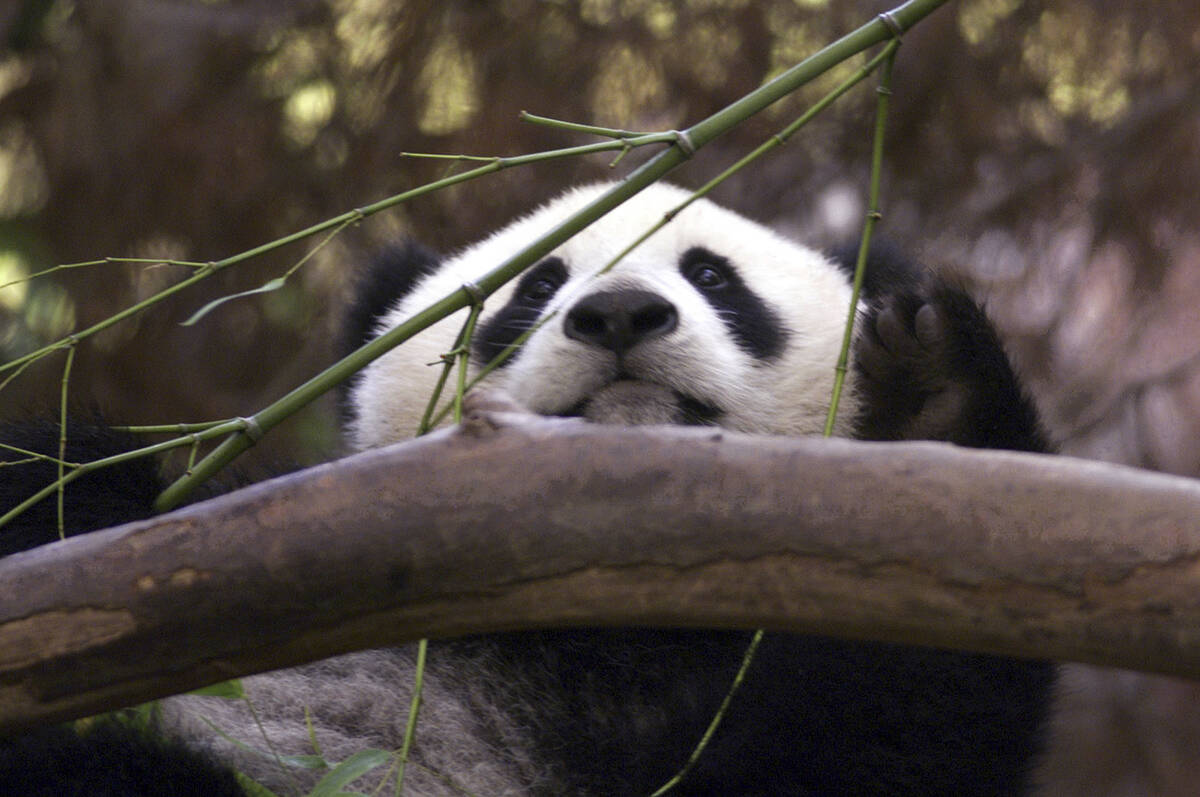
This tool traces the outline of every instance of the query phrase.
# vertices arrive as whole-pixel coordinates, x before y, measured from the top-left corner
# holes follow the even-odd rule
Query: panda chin
[[[632,379],[618,379],[593,393],[564,414],[583,418],[594,423],[625,425],[716,425],[722,413],[720,409],[655,383]]]

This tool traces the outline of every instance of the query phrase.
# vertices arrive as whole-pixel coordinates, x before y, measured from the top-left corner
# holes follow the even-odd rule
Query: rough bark
[[[713,429],[601,427],[572,420],[534,418],[478,408],[462,428],[341,460],[153,519],[75,538],[0,561],[0,731],[82,716],[242,675],[361,648],[481,631],[586,624],[674,624],[819,632],[1080,661],[1200,677],[1200,489],[1190,480],[1064,458],[970,451],[932,443],[874,444],[836,440],[756,438]]]

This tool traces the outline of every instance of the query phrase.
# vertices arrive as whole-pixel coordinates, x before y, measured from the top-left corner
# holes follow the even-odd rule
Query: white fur
[[[314,755],[305,711],[311,719],[312,731],[324,760],[335,764],[367,748],[400,751],[404,740],[415,673],[414,647],[362,652],[244,679],[248,702],[223,698],[186,696],[162,702],[162,730],[187,739],[279,795],[305,795],[328,770],[299,768],[276,760],[275,756]],[[418,734],[404,778],[406,797],[459,797],[465,793],[506,797],[528,794],[535,787],[545,793],[558,793],[548,773],[537,772],[525,753],[533,748],[529,737],[500,706],[492,673],[484,661],[435,648],[427,666]],[[356,788],[369,792],[389,772],[386,764],[356,783]],[[213,726],[242,745],[234,744],[213,731]],[[390,795],[394,789],[394,779],[383,790]]]
[[[786,435],[819,433],[823,425],[850,295],[847,277],[822,255],[709,202],[697,201],[605,275],[593,276],[627,244],[688,197],[681,189],[657,184],[556,250],[571,274],[546,309],[564,311],[532,336],[514,362],[493,376],[493,382],[536,413],[562,412],[612,379],[608,355],[565,336],[562,321],[566,308],[589,292],[618,285],[645,289],[667,298],[678,308],[679,324],[670,334],[640,343],[624,364],[651,388],[628,391],[642,397],[657,384],[721,407],[721,424],[742,431]],[[241,703],[212,698],[177,698],[164,705],[164,725],[185,737],[203,739],[209,748],[279,794],[304,793],[321,774],[278,765],[271,757],[250,754],[214,735],[200,717],[206,717],[226,734],[264,750],[260,721],[273,750],[282,755],[312,754],[304,710],[309,709],[318,743],[327,760],[339,761],[366,747],[399,750],[403,739],[414,669],[411,649],[358,653],[305,667],[244,679],[257,718]],[[432,773],[438,772],[475,794],[499,797],[530,792],[556,793],[552,774],[536,771],[525,754],[533,743],[505,711],[485,662],[456,656],[431,657],[414,765],[406,773],[406,795],[459,794]],[[353,391],[353,445],[362,449],[410,437],[415,432],[439,368],[428,366],[450,349],[465,316],[460,313],[422,333],[368,368]],[[771,306],[789,333],[782,355],[763,361],[741,350],[711,306],[679,272],[680,255],[700,245],[730,260],[748,286]],[[446,261],[386,315],[377,331],[384,331],[498,265],[542,233],[606,189],[599,185],[570,192]],[[480,324],[509,299],[511,283],[488,300]],[[849,389],[840,417],[851,417],[856,407]],[[636,423],[636,411],[615,416]]]
[[[571,276],[545,309],[561,313],[532,335],[515,361],[488,379],[535,413],[552,414],[566,410],[611,380],[611,357],[564,335],[562,319],[571,304],[590,292],[619,285],[644,289],[667,297],[678,309],[679,325],[671,334],[641,343],[625,362],[639,377],[724,409],[721,425],[744,432],[789,435],[818,434],[823,426],[851,291],[845,274],[821,254],[703,199],[694,203],[605,274],[595,277],[623,248],[688,197],[686,190],[660,184],[650,187],[554,251],[566,264]],[[460,313],[433,326],[368,367],[353,390],[352,403],[358,412],[350,433],[353,446],[361,450],[412,436],[439,371],[429,365],[450,349],[465,316]],[[698,245],[729,259],[747,284],[775,310],[791,336],[782,356],[763,363],[739,348],[714,310],[678,271],[680,255]],[[603,184],[573,190],[451,258],[385,315],[377,331],[382,332],[489,271],[609,187]],[[486,301],[480,324],[507,301],[513,289],[511,282]],[[852,418],[855,409],[853,390],[847,390],[840,418]]]

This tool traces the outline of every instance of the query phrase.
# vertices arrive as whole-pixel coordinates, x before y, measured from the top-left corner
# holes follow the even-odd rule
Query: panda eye
[[[521,297],[528,302],[541,303],[553,296],[559,286],[555,281],[548,278],[540,278],[525,287]]]
[[[711,290],[723,287],[729,282],[721,269],[711,263],[701,262],[692,265],[687,274],[688,280],[699,289],[706,290]]]
[[[514,293],[514,301],[521,305],[539,308],[547,302],[561,287],[567,281],[567,268],[560,258],[551,257],[536,266],[522,277]]]

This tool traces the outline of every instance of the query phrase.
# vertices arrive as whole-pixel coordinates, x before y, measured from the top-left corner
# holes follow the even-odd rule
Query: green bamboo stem
[[[412,701],[411,702],[401,749],[398,754],[395,793],[396,797],[400,797],[403,791],[403,784],[406,766],[409,762],[410,750],[415,739],[420,706],[422,701],[424,679],[428,649],[428,640],[423,639],[418,642]]]
[[[57,472],[58,487],[56,499],[56,507],[57,529],[59,539],[65,539],[64,518],[65,491],[63,487],[63,479],[66,466],[65,460],[67,441],[67,417],[69,386],[70,376],[76,351],[76,345],[71,345],[68,349],[65,363],[61,379],[60,398],[60,413]]]
[[[108,257],[99,259],[58,265],[0,284],[0,290],[37,279],[59,271],[76,269],[109,264],[134,264],[172,266],[179,266],[191,268],[205,267],[206,263],[165,259],[121,257]]]
[[[682,781],[699,760],[719,726],[737,692],[739,691],[765,633],[762,629],[758,629],[753,634],[743,655],[742,661],[732,683],[716,713],[699,742],[682,768],[664,784],[653,792],[649,797],[660,797],[670,791]]]
[[[853,338],[854,326],[870,243],[875,225],[880,218],[879,201],[886,119],[889,106],[891,78],[895,50],[893,48],[883,66],[878,94],[867,210],[855,267],[850,305],[835,371],[833,391],[824,429],[824,437],[832,436],[848,367],[849,354]]]
[[[222,424],[229,423],[231,418],[218,421],[153,425],[125,426],[117,426],[111,427],[117,431],[127,432],[133,434],[173,434],[186,435],[209,430]]]
[[[647,133],[630,131],[566,121],[535,115],[523,110],[519,115],[521,121],[532,123],[572,132],[576,132],[616,139],[627,139],[647,135]]]

